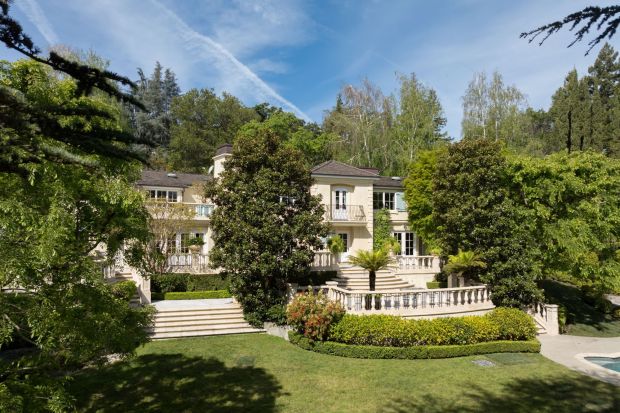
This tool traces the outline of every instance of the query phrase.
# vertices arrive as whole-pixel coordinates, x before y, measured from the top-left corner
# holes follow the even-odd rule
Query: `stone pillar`
[[[546,330],[548,335],[560,335],[559,327],[558,310],[558,305],[554,304],[544,304],[545,309],[546,313]]]
[[[454,288],[458,287],[458,278],[457,276],[453,274],[449,274],[447,277],[447,284],[448,288]]]
[[[334,300],[336,299],[335,294],[334,288],[338,286],[338,282],[334,281],[327,281],[326,284],[328,290],[328,294],[327,295],[329,299]]]

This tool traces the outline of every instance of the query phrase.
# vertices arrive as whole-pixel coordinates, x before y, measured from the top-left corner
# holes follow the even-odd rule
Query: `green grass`
[[[552,362],[537,354],[492,355],[433,360],[372,360],[343,358],[319,354],[300,349],[278,338],[265,335],[235,335],[152,342],[140,349],[136,358],[97,369],[86,370],[73,380],[71,389],[77,398],[79,411],[96,412],[259,412],[263,413],[278,412],[512,412],[620,412],[620,392],[617,387],[578,374]],[[472,360],[489,360],[495,364],[490,367],[477,366]]]
[[[580,336],[603,337],[620,337],[620,320],[615,320],[609,315],[602,313],[592,306],[583,301],[581,291],[577,288],[571,285],[550,280],[544,280],[541,284],[546,296],[554,302],[560,303],[566,307],[567,315],[567,329],[566,334]]]

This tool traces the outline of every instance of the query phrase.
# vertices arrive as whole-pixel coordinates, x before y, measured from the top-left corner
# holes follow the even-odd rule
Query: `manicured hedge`
[[[495,353],[518,352],[539,353],[541,343],[534,339],[526,341],[494,341],[482,343],[459,345],[425,346],[393,347],[358,345],[350,345],[327,341],[322,342],[309,340],[297,332],[291,331],[289,335],[289,341],[303,349],[325,354],[343,357],[370,359],[423,359],[446,358]]]
[[[194,291],[229,290],[230,280],[228,276],[220,274],[188,274],[184,273],[178,274],[157,274],[151,276],[151,288],[153,292],[160,293],[177,292]]]
[[[443,288],[447,288],[447,282],[431,281],[433,282],[427,282],[426,284],[428,289],[434,289]]]
[[[326,282],[331,280],[337,277],[337,271],[311,271],[306,274],[301,275],[295,282],[301,287],[314,286],[324,285]]]
[[[347,314],[336,324],[331,328],[328,340],[347,344],[402,347],[426,345],[455,345],[472,344],[506,339],[511,340],[530,340],[534,338],[536,333],[536,328],[531,317],[518,309],[498,308],[483,316],[448,317],[442,318],[408,320],[397,316],[381,315],[366,315],[362,316]]]
[[[228,298],[232,296],[228,291],[224,290],[216,290],[214,291],[203,291],[181,292],[153,293],[151,296],[152,300],[182,300],[201,299],[205,299]]]

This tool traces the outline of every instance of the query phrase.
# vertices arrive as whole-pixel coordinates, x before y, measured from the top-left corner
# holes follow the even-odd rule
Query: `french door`
[[[347,189],[342,188],[338,188],[333,191],[332,200],[332,219],[337,220],[347,220],[348,215],[347,213],[348,197],[348,193]]]

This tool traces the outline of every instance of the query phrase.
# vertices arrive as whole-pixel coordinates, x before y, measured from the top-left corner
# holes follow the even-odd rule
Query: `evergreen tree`
[[[327,236],[328,226],[323,221],[324,211],[319,198],[310,194],[312,178],[300,152],[284,145],[281,138],[269,127],[256,121],[249,124],[241,130],[233,146],[232,156],[225,164],[225,170],[215,184],[206,187],[205,196],[213,201],[216,206],[210,220],[214,231],[214,244],[209,256],[213,265],[222,268],[231,275],[231,291],[243,307],[246,319],[257,326],[273,318],[276,313],[282,314],[287,282],[293,282],[306,271],[313,260],[314,251],[322,247],[321,237]]]
[[[139,78],[135,92],[135,97],[144,103],[146,111],[132,110],[131,112],[132,122],[137,135],[153,142],[159,146],[168,147],[171,137],[170,130],[172,122],[171,109],[172,99],[180,94],[180,89],[177,83],[175,75],[169,68],[164,69],[158,61],[150,77],[146,76],[142,69],[138,69]]]

